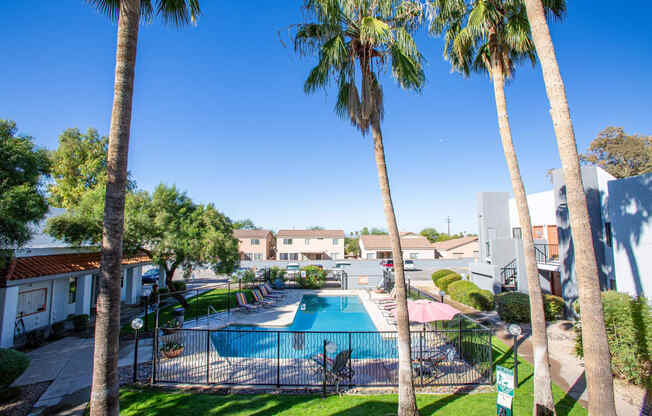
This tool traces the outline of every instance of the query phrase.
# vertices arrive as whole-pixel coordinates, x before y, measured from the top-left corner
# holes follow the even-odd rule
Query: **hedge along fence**
[[[492,292],[480,289],[475,283],[465,280],[460,280],[449,283],[447,292],[452,299],[476,309],[484,311],[492,310],[494,306],[494,297]]]
[[[648,388],[652,388],[652,309],[646,298],[633,298],[626,294],[613,291],[602,292],[602,299],[605,323],[611,355],[611,365],[613,373],[617,376],[637,385],[643,385]],[[581,331],[581,325],[576,325],[576,352],[578,356],[583,357],[583,349]]]
[[[317,289],[323,287],[325,283],[328,272],[316,266],[307,266],[301,269],[305,274],[305,278],[303,275],[304,273],[301,273],[296,279],[296,281],[301,288],[310,289]]]
[[[6,388],[28,368],[30,361],[29,357],[24,353],[11,349],[6,349],[0,348],[0,389]]]
[[[434,284],[437,285],[437,281],[441,278],[451,274],[452,274],[456,273],[452,270],[448,269],[441,269],[432,273],[431,277]]]
[[[508,322],[530,322],[530,300],[528,294],[517,292],[504,292],[495,296],[495,301],[496,309],[501,319]],[[564,314],[564,308],[565,304],[562,298],[552,295],[544,294],[544,312],[546,321],[552,321],[562,319]]]
[[[457,273],[453,273],[445,276],[441,278],[437,281],[436,286],[441,290],[447,293],[448,293],[448,288],[451,283],[462,280],[461,276]]]

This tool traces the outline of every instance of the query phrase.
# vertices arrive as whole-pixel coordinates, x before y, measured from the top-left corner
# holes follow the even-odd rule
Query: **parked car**
[[[393,259],[384,259],[386,260],[381,260],[380,264],[381,266],[382,267],[386,269],[393,269],[394,266]]]
[[[255,272],[255,275],[257,279],[263,279],[265,276],[266,272],[266,268],[262,267],[261,268],[257,268]]]
[[[141,277],[142,283],[147,284],[151,284],[158,283],[160,274],[160,272],[158,268],[153,268],[143,273]]]
[[[404,261],[404,270],[408,270],[412,271],[417,270],[416,266],[413,260],[408,259]]]
[[[338,269],[342,269],[346,267],[351,265],[351,263],[345,262],[337,262],[334,267],[334,268]]]

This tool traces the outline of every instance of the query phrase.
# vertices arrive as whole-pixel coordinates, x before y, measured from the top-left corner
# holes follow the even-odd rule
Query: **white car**
[[[416,266],[413,260],[409,260],[409,259],[404,261],[404,270],[408,270],[412,271],[417,270]]]

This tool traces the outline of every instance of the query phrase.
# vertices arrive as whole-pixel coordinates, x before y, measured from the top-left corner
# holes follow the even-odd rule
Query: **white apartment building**
[[[276,259],[288,261],[313,260],[337,260],[344,259],[344,241],[345,235],[343,230],[279,230],[276,236]]]

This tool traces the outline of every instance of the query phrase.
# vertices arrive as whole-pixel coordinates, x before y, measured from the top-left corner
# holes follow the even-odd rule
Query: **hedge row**
[[[462,278],[459,274],[455,273],[453,273],[445,276],[439,279],[436,284],[439,289],[447,293],[448,293],[448,286],[454,282],[462,280]]]
[[[12,349],[0,349],[0,389],[5,388],[8,386],[26,370],[29,365],[30,359],[26,354]]]
[[[432,273],[431,277],[433,281],[434,284],[437,285],[437,281],[441,278],[446,276],[450,274],[454,274],[455,272],[449,269],[442,269]]]
[[[459,280],[448,285],[448,295],[454,300],[472,307],[476,309],[485,311],[492,310],[494,305],[494,295],[489,291],[480,289],[474,282],[463,280]]]
[[[520,292],[504,292],[495,296],[496,309],[501,319],[508,322],[530,322],[530,301],[528,295]],[[552,321],[562,319],[564,315],[564,310],[565,304],[562,298],[552,295],[544,294],[544,312],[546,321]]]
[[[611,365],[613,373],[631,383],[652,388],[652,309],[646,298],[633,298],[626,294],[613,291],[602,292],[602,299],[605,323],[611,356]],[[583,349],[581,331],[581,325],[576,325],[576,352],[578,356],[583,357]]]

